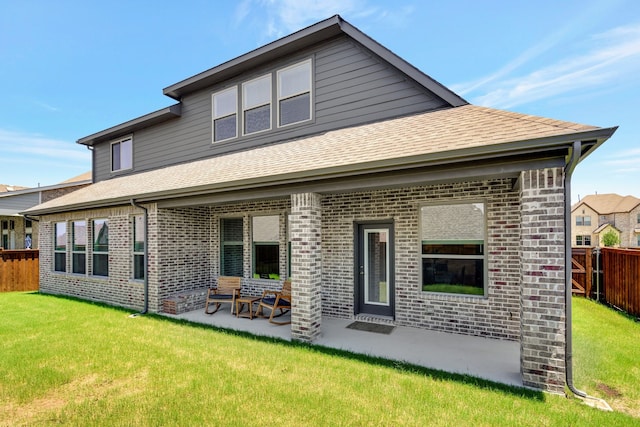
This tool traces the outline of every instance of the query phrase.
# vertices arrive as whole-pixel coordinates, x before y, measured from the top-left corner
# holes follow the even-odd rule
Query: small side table
[[[242,296],[236,299],[236,317],[245,317],[251,319],[254,317],[253,305],[261,299],[261,297],[251,296]],[[242,311],[242,307],[246,304],[247,306],[247,311]]]

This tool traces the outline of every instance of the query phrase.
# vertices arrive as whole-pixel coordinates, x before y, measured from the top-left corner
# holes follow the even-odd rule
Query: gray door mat
[[[391,325],[385,325],[373,323],[356,321],[346,326],[346,328],[363,331],[379,333],[386,334],[390,334],[395,327]]]

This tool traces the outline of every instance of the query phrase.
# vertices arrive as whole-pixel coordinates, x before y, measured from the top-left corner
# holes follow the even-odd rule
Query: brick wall
[[[548,169],[537,171],[529,171],[521,173],[521,212],[522,220],[521,243],[521,315],[522,319],[521,332],[521,371],[524,385],[542,389],[557,393],[563,393],[565,381],[565,263],[564,218],[564,185],[562,169]]]
[[[321,196],[314,193],[303,193],[291,195],[291,222],[290,226],[292,250],[292,320],[291,333],[293,338],[305,341],[312,341],[320,334],[322,310],[321,299],[321,292],[326,275],[323,269],[322,250],[322,217]]]
[[[322,259],[323,271],[322,306],[323,314],[345,318],[354,317],[354,222],[393,219],[395,231],[395,272],[396,324],[449,332],[514,340],[518,340],[520,335],[519,282],[519,194],[513,188],[513,181],[506,179],[354,193],[327,195],[322,198]],[[487,298],[422,292],[420,281],[420,268],[421,264],[419,226],[421,204],[464,202],[486,202],[488,275]]]
[[[139,213],[138,209],[131,207],[126,206],[107,209],[100,209],[44,216],[40,219],[40,291],[44,293],[61,294],[123,306],[136,309],[142,309],[144,304],[142,281],[136,281],[132,279],[132,262],[131,219],[133,214]],[[87,220],[88,241],[86,254],[88,267],[86,275],[56,272],[53,271],[53,228],[55,222],[67,222],[67,246],[71,246],[71,226],[69,221]],[[90,276],[92,265],[92,230],[91,223],[92,219],[107,219],[109,227],[109,277]],[[67,271],[71,271],[71,257],[67,255]]]

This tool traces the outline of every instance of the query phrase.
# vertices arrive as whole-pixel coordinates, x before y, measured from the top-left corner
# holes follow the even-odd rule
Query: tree
[[[605,247],[612,247],[620,244],[620,238],[619,236],[613,229],[609,229],[602,237],[602,242]]]

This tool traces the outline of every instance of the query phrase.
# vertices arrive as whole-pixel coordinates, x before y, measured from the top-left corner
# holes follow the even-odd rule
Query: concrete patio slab
[[[523,387],[520,371],[520,345],[516,342],[437,332],[408,327],[396,326],[390,334],[383,334],[346,328],[354,320],[333,318],[324,316],[322,320],[322,334],[313,344],[405,362],[429,368],[473,376],[505,384]],[[223,309],[212,315],[206,315],[202,309],[178,315],[165,315],[168,317],[240,331],[248,332],[252,334],[291,340],[290,325],[279,326],[271,324],[265,318],[238,318],[227,310]]]

